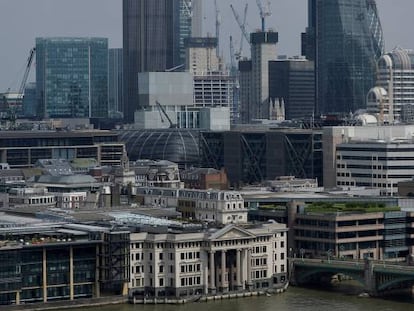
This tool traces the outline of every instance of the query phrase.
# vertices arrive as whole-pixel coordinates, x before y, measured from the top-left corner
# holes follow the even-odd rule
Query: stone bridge
[[[300,285],[312,282],[319,282],[327,278],[330,280],[335,275],[342,274],[348,276],[361,283],[365,291],[372,296],[382,296],[386,291],[398,289],[413,289],[414,283],[414,266],[410,266],[406,264],[401,264],[368,260],[360,261],[329,259],[313,259],[289,258],[289,265],[290,281],[292,285]]]

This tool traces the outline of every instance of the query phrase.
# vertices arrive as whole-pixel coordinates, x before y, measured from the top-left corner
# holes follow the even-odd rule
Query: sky
[[[6,91],[9,87],[13,90],[18,89],[23,76],[30,49],[34,46],[36,37],[49,36],[62,36],[107,37],[109,41],[109,47],[122,47],[122,0],[0,0],[0,93]],[[266,21],[267,27],[279,32],[278,54],[292,56],[300,54],[300,33],[304,31],[307,24],[307,0],[270,0],[272,14]],[[396,46],[405,48],[414,49],[414,37],[411,33],[414,29],[414,20],[411,15],[414,10],[414,0],[377,0],[378,7],[384,34],[387,52]],[[221,29],[221,54],[228,59],[229,53],[229,36],[233,36],[235,48],[238,49],[240,40],[240,32],[230,8],[231,2],[241,17],[246,3],[248,3],[247,31],[254,31],[260,27],[260,18],[255,0],[216,0],[220,11]],[[205,34],[215,35],[215,12],[213,0],[204,0],[204,10],[203,29]],[[34,80],[35,69],[32,68],[29,80]],[[247,43],[244,42],[244,55],[247,50]]]

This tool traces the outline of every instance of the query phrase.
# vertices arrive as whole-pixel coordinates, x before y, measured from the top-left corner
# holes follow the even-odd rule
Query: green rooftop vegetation
[[[325,213],[333,213],[342,212],[347,213],[354,212],[363,213],[386,212],[400,211],[400,207],[386,207],[385,204],[381,203],[372,202],[368,203],[363,202],[347,203],[340,203],[320,202],[316,202],[306,206],[306,212]]]

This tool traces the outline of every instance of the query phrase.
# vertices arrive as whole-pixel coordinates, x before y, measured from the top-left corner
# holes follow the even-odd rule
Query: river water
[[[387,300],[376,298],[360,298],[354,294],[346,294],[342,292],[335,292],[294,287],[289,287],[288,292],[267,297],[266,296],[241,298],[206,302],[198,302],[181,305],[131,305],[127,304],[123,305],[107,306],[96,308],[87,308],[81,310],[88,311],[191,311],[284,311],[296,311],[300,310],[309,311],[368,311],[372,310],[377,311],[410,311],[414,310],[414,301],[409,301]],[[80,311],[80,309],[75,310]]]

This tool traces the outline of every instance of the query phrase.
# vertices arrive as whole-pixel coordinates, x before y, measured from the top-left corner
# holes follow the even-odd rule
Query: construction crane
[[[234,37],[230,36],[229,49],[230,47],[230,59],[231,69],[232,73],[234,71],[236,67],[235,62],[235,55],[233,42],[233,38]]]
[[[30,50],[30,51],[24,75],[20,85],[18,93],[21,98],[23,98],[26,84],[27,80],[30,70],[33,60],[35,53],[36,48],[35,47]]]
[[[10,90],[10,87],[6,92],[1,95],[3,95],[0,101],[3,101],[2,105],[8,110],[6,111],[7,115],[3,118],[10,120],[13,127],[18,114],[21,113],[22,107],[22,103],[24,95],[26,83],[28,78],[35,53],[35,48],[32,48],[29,53],[28,59],[27,59],[25,71],[17,93]]]
[[[219,9],[217,4],[217,0],[214,1],[215,9],[215,17],[216,21],[215,21],[217,45],[216,50],[217,55],[219,58],[220,52],[220,43],[219,45],[220,39],[220,34],[221,18]]]
[[[156,105],[160,113],[161,117],[161,121],[164,122],[163,117],[162,119],[162,114],[166,117],[170,125],[169,124],[169,128],[177,128],[177,124],[174,124],[166,112],[163,106],[157,101],[156,100]]]
[[[236,53],[236,57],[238,61],[241,57],[242,52],[243,48],[243,41],[244,43],[243,37],[244,35],[242,31],[240,38],[240,44],[239,49]],[[243,20],[243,25],[242,23],[244,30],[245,28],[247,19],[248,3],[245,4]]]
[[[234,16],[239,27],[241,31],[243,36],[250,45],[250,43],[249,36],[247,32],[246,27],[245,18],[243,22],[238,14],[234,8],[233,5],[230,5],[231,8]],[[247,7],[245,7],[245,12],[247,11]]]
[[[270,16],[271,14],[270,4],[270,0],[267,0],[267,4],[265,9],[265,7],[263,7],[261,0],[256,0],[257,5],[259,10],[261,21],[261,31],[264,32],[265,30],[265,21],[266,17]]]

